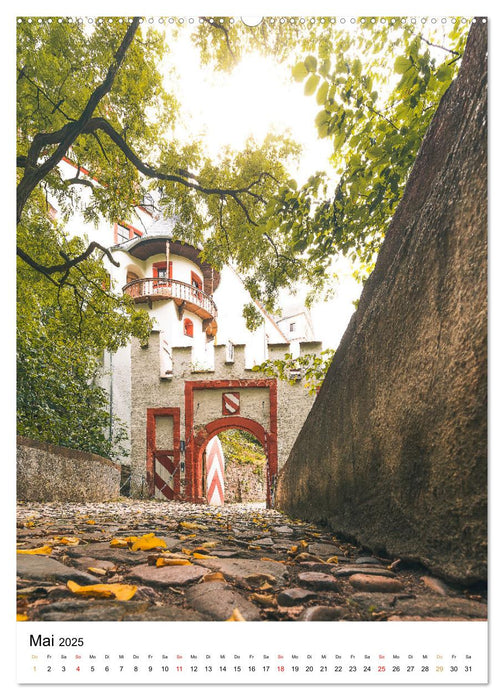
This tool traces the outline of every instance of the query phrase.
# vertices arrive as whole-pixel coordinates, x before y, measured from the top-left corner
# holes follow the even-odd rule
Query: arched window
[[[184,335],[185,335],[192,338],[193,336],[194,329],[193,327],[193,323],[190,319],[186,318],[185,320],[184,318]]]

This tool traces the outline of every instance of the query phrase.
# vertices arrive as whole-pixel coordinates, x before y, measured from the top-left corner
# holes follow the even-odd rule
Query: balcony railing
[[[178,306],[183,305],[205,319],[216,318],[217,314],[217,308],[213,300],[209,295],[190,284],[172,279],[158,278],[146,278],[131,281],[123,287],[123,292],[130,295],[137,302],[142,302],[146,301],[150,303],[154,300],[167,299],[173,299]]]

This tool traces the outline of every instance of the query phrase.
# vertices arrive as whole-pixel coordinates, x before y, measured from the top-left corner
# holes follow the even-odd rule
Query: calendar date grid
[[[305,675],[395,674],[421,676],[436,674],[446,674],[457,677],[470,675],[473,671],[473,654],[376,654],[328,653],[312,654],[248,653],[244,654],[212,653],[162,653],[117,654],[74,654],[40,653],[31,655],[33,674],[99,674],[126,675],[137,674],[144,676],[149,674],[177,676],[242,675],[274,676],[279,674],[300,676]]]

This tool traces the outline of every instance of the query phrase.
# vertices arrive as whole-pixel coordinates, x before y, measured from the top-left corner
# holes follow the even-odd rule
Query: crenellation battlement
[[[276,343],[268,345],[268,359],[271,360],[283,359],[285,355],[290,352],[290,344],[287,342],[283,343]]]
[[[302,341],[299,343],[301,356],[302,355],[321,352],[322,348],[322,344],[321,341]]]

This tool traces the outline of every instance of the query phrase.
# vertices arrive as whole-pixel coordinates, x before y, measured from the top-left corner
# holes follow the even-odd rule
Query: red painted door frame
[[[272,485],[277,473],[278,465],[277,436],[277,384],[276,379],[258,379],[254,380],[225,380],[203,381],[189,381],[185,383],[185,420],[186,442],[186,478],[185,491],[186,499],[195,502],[205,502],[205,495],[202,491],[202,458],[203,452],[209,440],[216,435],[224,430],[235,428],[245,430],[256,436],[263,446],[267,459],[267,478],[266,499],[267,507],[272,507]],[[255,421],[238,415],[223,416],[210,422],[195,433],[194,420],[194,390],[199,389],[238,389],[241,388],[268,388],[270,403],[269,430]]]
[[[156,457],[174,476],[174,489],[173,498],[180,498],[180,408],[147,408],[147,437],[146,474],[149,497],[153,497],[155,493],[156,478],[155,469],[155,463]],[[158,449],[156,443],[156,416],[173,416],[173,450]]]

